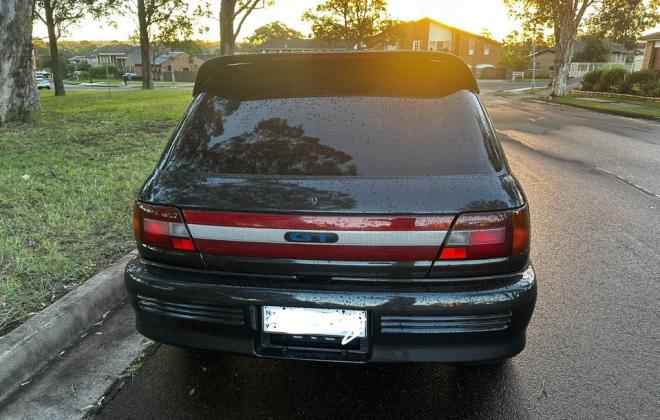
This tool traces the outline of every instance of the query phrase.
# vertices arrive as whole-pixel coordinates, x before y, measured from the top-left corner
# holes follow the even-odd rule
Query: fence
[[[576,77],[581,78],[586,74],[592,71],[600,69],[604,70],[608,70],[614,67],[624,67],[629,74],[633,71],[633,63],[606,63],[608,62],[594,63],[578,62],[576,63],[572,63],[569,72],[569,77]]]

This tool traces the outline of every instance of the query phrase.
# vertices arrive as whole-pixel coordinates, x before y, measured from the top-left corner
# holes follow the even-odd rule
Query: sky
[[[501,39],[517,25],[507,17],[507,12],[502,0],[389,0],[389,13],[394,18],[404,20],[413,20],[428,16],[447,24],[472,32],[478,33],[486,27],[496,39]],[[304,11],[315,6],[321,0],[276,0],[274,6],[253,13],[245,23],[239,39],[249,35],[257,28],[267,23],[278,20],[295,29],[307,34],[311,32],[309,24],[300,20]],[[125,17],[116,17],[118,27],[114,28],[106,23],[87,19],[71,29],[64,39],[75,40],[127,40],[137,25],[133,18]],[[194,36],[195,39],[219,40],[219,29],[217,20],[207,19],[198,26],[207,26],[211,29],[207,34]],[[35,26],[33,33],[35,37],[46,37],[47,33],[44,25],[39,21]],[[213,15],[217,16],[220,0],[210,0],[215,7]],[[190,5],[197,5],[197,0],[190,0]]]
[[[404,20],[413,20],[425,17],[430,17],[452,26],[478,34],[486,27],[498,41],[520,25],[508,17],[506,8],[502,0],[389,0],[389,12],[392,18]],[[248,18],[239,37],[239,41],[253,32],[256,28],[273,21],[281,21],[307,35],[311,33],[310,24],[301,20],[304,11],[317,5],[322,0],[275,0],[275,6],[256,11]],[[63,39],[80,40],[126,41],[138,25],[133,18],[116,16],[115,20],[119,27],[113,27],[105,22],[88,19],[71,28],[68,35]],[[210,28],[209,32],[203,35],[197,34],[192,38],[213,41],[219,40],[219,25],[217,20],[205,19],[198,23],[198,27],[206,26]],[[40,22],[36,22],[33,33],[35,37],[47,37],[46,27]],[[213,15],[217,17],[220,0],[209,0],[213,7]],[[202,0],[190,0],[191,10]],[[648,32],[659,31],[659,27]]]

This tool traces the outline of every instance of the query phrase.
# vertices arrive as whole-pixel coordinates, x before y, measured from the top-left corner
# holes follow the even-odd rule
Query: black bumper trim
[[[449,286],[390,285],[380,284],[371,285],[329,282],[326,286],[317,282],[307,283],[303,280],[270,281],[262,276],[251,278],[247,276],[239,280],[235,276],[152,264],[138,257],[127,264],[125,282],[136,311],[136,324],[139,331],[146,336],[162,343],[263,357],[350,362],[436,362],[458,363],[485,362],[513,357],[524,348],[526,328],[531,318],[536,298],[536,278],[531,266],[522,272],[496,277],[493,281]],[[346,352],[333,353],[318,351],[295,351],[263,348],[260,315],[263,305],[367,310],[369,314],[369,349],[358,358]],[[219,323],[218,319],[236,321]],[[198,276],[206,276],[200,283]],[[245,315],[241,323],[239,314]]]
[[[383,315],[380,320],[381,332],[384,334],[438,334],[461,333],[472,333],[503,330],[509,327],[511,320],[511,312],[497,314],[476,315],[468,316],[393,316]]]

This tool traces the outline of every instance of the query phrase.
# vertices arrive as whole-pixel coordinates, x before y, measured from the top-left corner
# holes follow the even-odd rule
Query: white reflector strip
[[[447,231],[333,231],[311,230],[275,229],[259,228],[244,228],[188,224],[188,226],[194,239],[200,239],[239,242],[251,242],[281,244],[317,245],[334,246],[341,245],[364,246],[441,246]],[[286,241],[284,237],[287,232],[314,233],[335,233],[340,239],[334,243],[310,243],[292,242]]]
[[[189,236],[188,232],[184,224],[182,223],[174,223],[170,222],[170,231],[172,236],[179,237],[188,238]]]

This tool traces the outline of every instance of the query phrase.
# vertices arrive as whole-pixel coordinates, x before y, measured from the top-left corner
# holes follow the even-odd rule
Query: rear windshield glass
[[[486,120],[474,94],[468,91],[461,91],[441,98],[371,97],[363,96],[286,98],[244,101],[220,98],[205,92],[196,99],[179,132],[164,169],[199,171],[230,175],[340,176],[381,177],[490,174],[502,168],[494,150]]]

